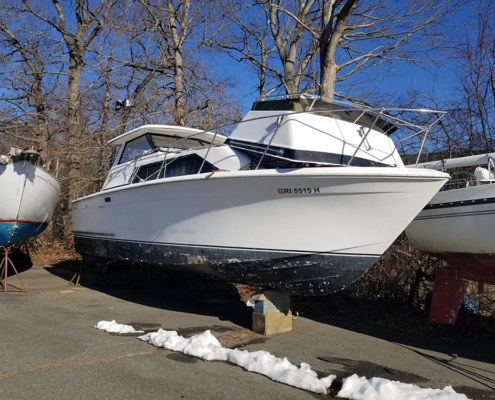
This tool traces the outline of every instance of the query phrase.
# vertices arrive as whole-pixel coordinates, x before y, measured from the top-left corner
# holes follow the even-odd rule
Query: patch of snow
[[[224,348],[217,339],[209,330],[186,339],[178,335],[176,331],[167,331],[160,329],[156,332],[150,332],[137,338],[155,346],[197,357],[207,361],[226,361],[239,366],[249,371],[264,375],[275,381],[317,393],[325,394],[337,376],[331,375],[324,378],[318,378],[317,373],[311,369],[310,365],[304,362],[298,367],[290,362],[285,358],[278,358],[265,351],[248,352],[244,350]],[[450,385],[442,389],[421,388],[415,385],[379,378],[366,379],[355,374],[343,380],[343,386],[336,397],[357,400],[469,400],[465,395],[456,393]],[[100,321],[94,328],[116,333],[144,333],[144,331],[136,331],[132,326],[119,324],[114,321]]]
[[[347,398],[353,400],[395,400],[399,399],[404,400],[469,400],[465,395],[456,393],[450,385],[442,389],[421,388],[415,385],[379,378],[372,378],[368,380],[364,377],[359,377],[356,374],[344,379],[343,386],[336,397],[343,398]]]
[[[265,351],[248,352],[244,350],[224,348],[209,330],[187,339],[179,335],[174,331],[167,331],[160,329],[156,332],[149,333],[137,338],[155,346],[184,353],[184,354],[201,358],[206,361],[226,361],[239,366],[249,371],[258,373],[266,376],[273,380],[313,392],[325,394],[336,376],[332,375],[320,379],[307,363],[301,363],[300,367],[295,366],[285,358],[278,358]]]
[[[114,333],[118,333],[122,334],[127,333],[144,333],[144,331],[140,330],[135,330],[132,326],[128,325],[119,324],[114,320],[112,321],[101,321],[97,323],[94,327],[94,328],[102,330],[104,330],[107,332]]]

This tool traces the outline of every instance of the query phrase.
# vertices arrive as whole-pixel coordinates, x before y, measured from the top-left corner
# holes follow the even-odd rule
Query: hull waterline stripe
[[[105,233],[93,232],[77,231],[73,231],[74,236],[80,235],[84,235],[84,236],[88,235],[88,236],[92,235],[107,236],[115,236],[115,234],[113,233]]]
[[[15,219],[11,220],[0,220],[0,223],[15,223],[28,224],[32,224],[41,225],[45,223],[43,222],[36,222],[30,221],[18,220]]]
[[[153,242],[119,239],[108,239],[100,237],[91,237],[88,233],[78,232],[74,232],[74,238],[80,237],[82,239],[87,238],[101,240],[108,240],[116,242],[132,243],[150,245],[176,246],[181,247],[200,248],[223,249],[249,251],[272,252],[290,253],[293,254],[308,255],[312,254],[317,255],[319,254],[324,255],[328,254],[331,255],[343,255],[353,257],[353,256],[360,257],[378,257],[382,254],[350,253],[343,253],[336,251],[311,251],[289,250],[278,249],[256,248],[231,247],[227,246],[220,246],[197,244],[179,244],[175,243]],[[94,233],[98,235],[115,235],[113,234],[104,234]]]
[[[495,210],[483,210],[479,211],[465,212],[454,213],[444,214],[432,215],[416,217],[414,220],[416,221],[423,220],[438,219],[447,218],[462,217],[469,216],[488,215],[495,214]]]
[[[471,200],[466,200],[451,202],[439,203],[433,204],[429,204],[424,207],[424,210],[428,210],[446,208],[456,207],[469,206],[485,204],[495,203],[495,197],[491,197],[489,198],[483,198]]]

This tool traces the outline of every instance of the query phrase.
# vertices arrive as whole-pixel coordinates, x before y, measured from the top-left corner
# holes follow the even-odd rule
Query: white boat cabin
[[[121,135],[107,143],[112,146],[120,146],[103,188],[108,189],[127,184],[132,184],[159,179],[202,173],[210,173],[216,170],[238,170],[250,162],[250,158],[241,152],[224,145],[226,137],[222,135],[190,128],[164,125],[144,125]]]
[[[381,167],[404,167],[393,141],[387,136],[398,128],[392,123],[387,121],[382,113],[370,108],[351,108],[339,105],[320,98],[298,95],[281,99],[257,101],[228,137],[210,132],[191,128],[163,125],[145,125],[123,134],[108,142],[112,146],[120,146],[103,188],[108,189],[124,185],[194,174],[210,173],[216,170],[232,171],[260,169],[342,166]]]

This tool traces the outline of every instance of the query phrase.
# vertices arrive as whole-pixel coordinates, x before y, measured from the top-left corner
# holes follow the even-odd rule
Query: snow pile
[[[179,335],[174,331],[167,331],[160,329],[156,332],[149,333],[137,338],[155,346],[184,353],[184,354],[201,358],[207,361],[226,361],[239,366],[249,371],[258,373],[266,376],[273,380],[317,393],[325,394],[336,376],[331,374],[325,378],[319,379],[317,375],[308,364],[302,362],[300,367],[295,366],[285,358],[278,358],[265,351],[248,352],[244,350],[224,348],[209,330],[187,339]]]
[[[144,331],[140,330],[135,330],[132,326],[128,325],[119,324],[114,320],[112,321],[101,321],[97,323],[94,327],[94,328],[102,330],[105,330],[106,332],[115,333],[122,333],[120,334],[129,333],[144,333]]]
[[[399,399],[404,400],[469,400],[464,394],[459,394],[454,391],[450,385],[442,389],[421,388],[415,385],[402,383],[381,378],[372,378],[368,380],[364,377],[359,377],[355,374],[344,380],[343,387],[338,393],[337,397],[355,400],[395,400]]]
[[[224,348],[217,339],[209,330],[186,339],[178,335],[176,331],[167,331],[160,329],[156,332],[150,332],[137,338],[155,346],[197,357],[207,361],[226,361],[239,366],[249,371],[264,375],[275,381],[317,393],[326,394],[336,376],[332,375],[320,379],[307,363],[301,363],[300,367],[295,366],[285,358],[278,358],[265,351],[259,351],[251,352],[243,350]],[[415,385],[402,383],[381,378],[372,378],[368,380],[364,377],[359,377],[355,374],[343,380],[343,386],[336,397],[357,400],[470,400],[463,394],[457,394],[450,385],[442,389],[421,388]],[[136,331],[132,326],[119,324],[114,321],[100,321],[94,328],[116,333],[136,333],[145,331]]]

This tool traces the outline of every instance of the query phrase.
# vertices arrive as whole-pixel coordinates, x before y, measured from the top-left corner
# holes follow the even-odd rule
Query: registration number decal
[[[319,187],[317,188],[278,188],[278,193],[281,194],[307,194],[320,193],[320,189]]]

